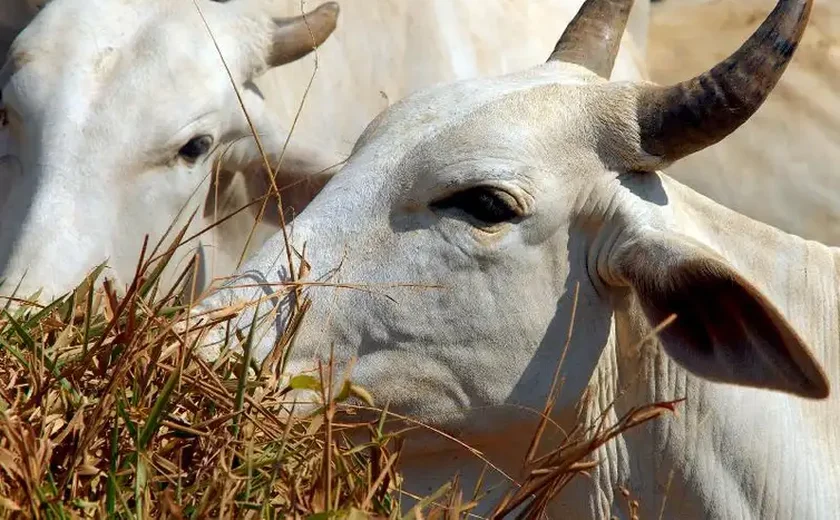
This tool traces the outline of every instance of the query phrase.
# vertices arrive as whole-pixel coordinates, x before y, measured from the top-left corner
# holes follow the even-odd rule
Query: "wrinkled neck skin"
[[[589,398],[582,407],[582,415],[590,425],[607,409],[608,424],[612,424],[636,405],[686,398],[675,417],[668,415],[623,434],[600,449],[596,456],[603,462],[591,472],[591,479],[581,475],[552,503],[550,518],[630,518],[626,500],[618,489],[624,486],[640,504],[640,518],[671,518],[818,519],[832,517],[840,505],[840,454],[829,448],[837,443],[840,406],[836,390],[826,401],[810,401],[776,392],[714,383],[693,376],[666,355],[655,340],[643,341],[652,331],[630,293],[610,291],[611,321],[600,358],[588,385]],[[840,381],[837,287],[837,250],[781,232],[737,214],[665,176],[628,174],[608,186],[615,198],[581,202],[594,218],[584,224],[594,249],[590,255],[607,254],[617,221],[609,216],[621,198],[641,197],[651,225],[672,224],[719,253],[767,296],[795,326],[825,370],[834,390]],[[458,471],[464,489],[470,491],[484,464],[452,443],[452,450],[403,458],[403,470],[413,492],[430,493]],[[461,438],[514,478],[521,478],[521,461],[534,429],[532,423],[521,423],[482,439]],[[581,287],[576,323],[580,330],[601,316],[600,296]],[[574,414],[568,405],[554,417],[565,428],[573,426]],[[555,445],[562,437],[550,425],[543,446]],[[572,380],[563,388],[571,393],[560,399],[564,404],[580,395]],[[485,476],[485,482],[505,483],[504,478]],[[574,363],[574,340],[565,363]],[[487,504],[495,504],[499,492],[490,494]],[[561,349],[566,337],[553,342]]]

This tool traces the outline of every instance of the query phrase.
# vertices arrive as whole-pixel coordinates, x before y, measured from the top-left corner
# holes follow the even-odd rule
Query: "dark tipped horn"
[[[633,5],[633,0],[586,0],[559,40],[548,61],[560,61],[574,63],[583,66],[607,80],[612,71],[621,40]]]
[[[339,11],[339,5],[335,2],[326,2],[307,14],[295,17],[275,20],[277,26],[267,62],[270,67],[274,67],[292,62],[305,56],[326,41],[336,28]]]
[[[763,103],[777,83],[791,59],[799,43],[809,18],[813,0],[779,0],[774,10],[749,39],[733,54],[710,70],[688,81],[669,87],[647,87],[642,90],[637,109],[643,150],[670,163],[718,142],[734,131],[751,117]]]

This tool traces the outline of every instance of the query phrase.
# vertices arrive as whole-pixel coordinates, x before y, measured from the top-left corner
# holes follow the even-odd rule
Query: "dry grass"
[[[97,517],[146,518],[266,518],[401,517],[400,478],[396,470],[402,442],[384,411],[377,420],[363,425],[370,441],[356,445],[348,439],[347,426],[335,420],[336,411],[349,396],[366,397],[365,391],[347,383],[337,396],[325,396],[329,404],[308,417],[285,419],[290,403],[284,398],[291,387],[319,387],[315,378],[299,377],[284,386],[258,368],[242,371],[242,358],[235,356],[211,366],[192,354],[193,347],[176,331],[187,312],[175,293],[162,294],[157,282],[162,266],[171,259],[173,247],[161,254],[143,249],[134,282],[121,297],[107,280],[99,281],[102,269],[96,269],[74,292],[45,306],[29,303],[37,295],[6,301],[0,314],[0,516],[40,518]],[[530,457],[526,481],[495,507],[501,517],[521,505],[524,517],[537,518],[548,503],[573,477],[593,467],[592,452],[620,432],[672,409],[671,402],[636,409],[614,425],[576,431],[563,446],[540,458]],[[407,516],[460,518],[474,506],[452,483],[424,500]],[[237,338],[246,353],[251,336]],[[535,446],[544,427],[542,423],[535,434]],[[550,414],[552,399],[543,411]]]

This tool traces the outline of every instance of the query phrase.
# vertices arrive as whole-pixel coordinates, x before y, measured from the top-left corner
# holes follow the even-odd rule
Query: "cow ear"
[[[250,213],[256,217],[264,204],[256,199],[269,196],[262,221],[277,227],[280,221],[276,194],[273,194],[275,184],[280,194],[287,221],[301,212],[335,174],[344,160],[338,155],[289,143],[285,151],[269,154],[268,163],[274,171],[274,184],[269,175],[265,160],[257,151],[255,146],[249,146],[248,160],[243,160],[241,150],[236,151],[237,160],[221,161],[214,170],[204,207],[204,217],[215,215],[224,216],[250,203]]]
[[[646,229],[615,248],[609,259],[609,271],[619,282],[630,286],[651,326],[658,326],[675,313],[676,319],[659,333],[659,339],[667,354],[688,370],[701,377],[715,381],[777,390],[809,398],[826,398],[829,393],[829,384],[823,371],[801,338],[775,306],[753,285],[709,248],[684,236]]]
[[[220,154],[216,159],[212,184],[205,206],[205,214],[210,207],[220,215],[225,215],[271,192],[275,184],[279,191],[287,218],[299,214],[343,165],[346,159],[324,144],[295,136],[287,140],[290,132],[282,123],[277,115],[268,107],[255,86],[250,86],[241,93],[253,127],[245,124],[245,118],[241,122],[244,127],[258,132],[259,144],[253,135],[245,135],[224,147],[220,147]],[[276,194],[267,202],[264,221],[275,226],[279,223]],[[252,214],[259,214],[262,203],[250,205]],[[275,175],[273,184],[266,164],[270,166]]]
[[[274,182],[271,181],[271,175],[263,159],[253,161],[244,168],[243,172],[246,189],[250,200],[267,196],[269,199],[265,207],[264,220],[279,226],[278,198],[274,190],[275,186],[280,195],[286,220],[291,220],[305,208],[335,174],[342,162],[337,156],[319,151],[290,145],[287,149],[278,165],[276,161],[270,161],[274,176]],[[263,204],[255,204],[251,206],[252,214],[257,216]]]

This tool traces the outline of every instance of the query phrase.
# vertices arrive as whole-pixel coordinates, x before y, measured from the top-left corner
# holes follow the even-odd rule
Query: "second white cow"
[[[300,267],[286,265],[286,245],[304,253],[310,265],[303,294],[311,299],[288,358],[288,374],[314,370],[334,352],[337,375],[352,364],[351,377],[390,410],[442,428],[480,451],[515,478],[543,407],[574,316],[574,329],[560,373],[563,383],[554,418],[564,428],[574,424],[574,406],[584,394],[583,418],[592,426],[604,412],[609,423],[637,405],[686,397],[679,416],[656,421],[620,436],[597,452],[597,467],[552,505],[551,518],[630,517],[619,487],[627,487],[640,504],[640,518],[717,519],[832,519],[840,508],[840,304],[837,291],[840,251],[787,234],[733,212],[668,177],[659,170],[724,138],[746,121],[767,98],[789,62],[808,22],[810,0],[780,0],[771,15],[735,54],[695,78],[666,87],[642,82],[607,81],[631,0],[589,0],[561,39],[549,62],[519,73],[440,86],[411,96],[384,111],[363,133],[347,163],[285,231],[269,240],[222,292],[204,302],[201,312],[253,300],[257,283],[267,319],[258,331],[253,355],[265,360],[296,307],[298,293],[283,291]],[[433,436],[408,440],[402,462],[407,490],[426,495],[458,472],[469,492],[484,464],[461,446]],[[208,356],[224,337],[224,325],[206,338]],[[653,329],[674,313],[677,319],[657,335]],[[241,315],[244,330],[254,315],[253,306]],[[492,470],[484,484],[505,483]]]

